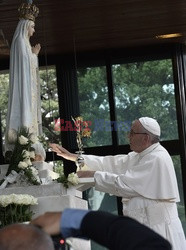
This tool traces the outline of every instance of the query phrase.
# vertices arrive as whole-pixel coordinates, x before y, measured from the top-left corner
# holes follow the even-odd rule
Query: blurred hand
[[[77,155],[77,154],[70,153],[70,152],[61,146],[57,144],[51,143],[48,145],[51,147],[52,151],[57,153],[57,155],[62,157],[68,160],[75,161],[76,161]]]
[[[41,47],[41,45],[40,44],[36,44],[36,45],[32,47],[32,53],[36,54],[37,56],[39,54]]]
[[[60,221],[62,213],[63,212],[48,212],[44,214],[31,221],[30,224],[41,227],[45,232],[51,235],[59,235],[60,233]]]

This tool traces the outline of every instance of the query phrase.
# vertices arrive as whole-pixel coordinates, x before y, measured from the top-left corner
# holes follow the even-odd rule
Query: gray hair
[[[143,128],[143,132],[149,135],[150,139],[152,144],[156,143],[160,141],[160,136],[155,135],[150,132],[147,130],[142,126]]]

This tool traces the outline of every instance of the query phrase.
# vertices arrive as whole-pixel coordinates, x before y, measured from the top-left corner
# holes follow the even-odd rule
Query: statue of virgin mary
[[[24,126],[28,128],[30,133],[33,133],[38,136],[42,133],[41,105],[40,92],[39,74],[38,65],[38,54],[40,50],[40,44],[36,44],[35,46],[31,47],[30,41],[30,37],[34,34],[35,30],[35,18],[38,13],[38,9],[35,5],[28,3],[28,4],[23,4],[19,10],[21,14],[21,17],[14,34],[11,46],[10,55],[9,92],[8,109],[6,125],[6,151],[12,147],[11,143],[16,134],[19,129]],[[24,10],[25,5],[27,6]]]

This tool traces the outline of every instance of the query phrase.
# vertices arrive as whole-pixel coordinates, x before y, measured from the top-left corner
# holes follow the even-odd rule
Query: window
[[[39,72],[40,73],[41,89],[41,99],[42,119],[43,132],[44,134],[43,139],[43,144],[46,145],[48,141],[49,142],[54,141],[60,141],[60,129],[55,127],[55,123],[56,123],[59,117],[58,96],[57,90],[56,75],[56,71],[54,66],[52,66],[45,68],[41,68]],[[46,146],[46,151],[48,148],[48,146]]]
[[[180,197],[180,202],[177,204],[178,208],[179,217],[182,223],[184,231],[186,232],[186,225],[185,210],[184,201],[183,186],[181,170],[181,166],[180,157],[179,155],[174,155],[176,156],[172,156],[172,158],[174,165],[177,179],[179,191]]]
[[[57,91],[56,76],[55,67],[48,67],[50,68],[40,70],[41,92],[41,99],[42,115],[43,131],[45,135],[44,136],[43,141],[44,145],[45,145],[47,141],[51,141],[55,139],[59,141],[60,131],[55,131],[54,124],[55,126],[55,119],[57,120],[59,117],[58,98]],[[1,118],[1,126],[3,138],[3,142],[4,140],[5,131],[6,125],[6,118],[8,107],[8,100],[9,78],[9,73],[7,72],[1,72],[0,77],[0,100],[1,114],[0,112]]]
[[[89,67],[85,68],[78,69],[78,83],[79,91],[80,109],[80,113],[82,117],[83,115],[84,120],[92,122],[91,123],[92,137],[83,144],[88,147],[111,145],[112,143],[111,139],[110,118],[109,111],[108,92],[106,76],[106,67]]]
[[[131,125],[131,122],[137,118],[145,116],[153,117],[157,119],[161,127],[161,140],[169,140],[178,139],[176,109],[173,76],[172,67],[172,63],[170,59],[163,60],[140,62],[112,65],[112,70],[115,100],[118,128],[118,132],[119,144],[127,144],[128,140],[126,134]]]

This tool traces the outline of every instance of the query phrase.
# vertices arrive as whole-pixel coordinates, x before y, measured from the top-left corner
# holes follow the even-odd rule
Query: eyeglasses
[[[141,132],[135,132],[131,129],[128,133],[129,136],[132,136],[138,134],[148,134],[144,132],[139,133]]]

